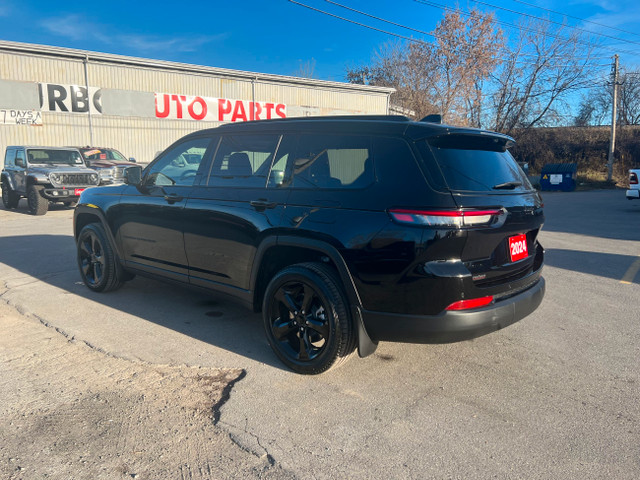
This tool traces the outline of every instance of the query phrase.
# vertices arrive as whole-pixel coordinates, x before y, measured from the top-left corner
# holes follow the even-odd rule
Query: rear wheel
[[[106,292],[115,290],[121,287],[124,280],[120,278],[116,264],[116,257],[107,239],[106,234],[102,225],[98,223],[92,223],[87,225],[81,230],[77,243],[77,261],[84,284],[91,290],[98,292]]]
[[[47,213],[48,209],[48,200],[44,198],[41,194],[43,190],[42,186],[35,185],[31,185],[28,189],[27,195],[29,212],[33,215],[43,215]]]
[[[6,183],[2,183],[2,199],[4,207],[8,209],[12,209],[17,207],[20,199],[19,195],[12,190]]]
[[[355,348],[356,337],[340,282],[331,268],[318,263],[303,263],[286,268],[276,274],[267,287],[263,303],[263,317],[267,338],[276,355],[291,369],[301,374],[318,374],[340,364],[352,354]]]

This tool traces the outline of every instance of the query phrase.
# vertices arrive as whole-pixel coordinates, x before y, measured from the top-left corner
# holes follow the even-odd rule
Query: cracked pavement
[[[544,194],[547,222],[540,237],[548,258],[544,273],[548,294],[535,314],[500,332],[468,342],[446,345],[381,344],[376,354],[363,360],[356,358],[337,369],[316,377],[298,376],[281,367],[265,340],[260,317],[224,299],[206,296],[138,277],[116,292],[95,295],[79,283],[71,227],[72,210],[56,209],[40,218],[0,209],[0,276],[3,286],[1,299],[50,332],[52,328],[114,360],[176,368],[226,369],[247,372],[234,384],[215,424],[234,443],[240,458],[258,459],[270,475],[323,479],[414,478],[640,478],[640,368],[640,334],[637,326],[640,277],[625,285],[619,281],[640,252],[640,231],[635,226],[640,215],[640,202],[627,202],[619,191]],[[158,390],[149,383],[149,396]],[[216,479],[215,461],[210,476]]]

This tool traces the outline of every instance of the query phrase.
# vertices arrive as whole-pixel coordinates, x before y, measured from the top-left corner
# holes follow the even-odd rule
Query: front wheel
[[[42,193],[43,188],[42,186],[32,185],[28,189],[27,196],[29,212],[33,215],[39,216],[47,214],[48,208],[48,200],[42,196],[41,191]]]
[[[340,364],[352,354],[355,348],[356,337],[341,284],[333,270],[326,265],[315,263],[303,263],[288,267],[276,274],[267,287],[263,302],[263,317],[267,338],[276,355],[291,369],[301,374],[319,374]]]
[[[107,239],[106,234],[102,225],[98,223],[92,223],[87,225],[81,230],[77,243],[77,260],[83,282],[90,290],[98,292],[106,292],[118,289],[122,286],[123,282],[118,273],[115,255]]]

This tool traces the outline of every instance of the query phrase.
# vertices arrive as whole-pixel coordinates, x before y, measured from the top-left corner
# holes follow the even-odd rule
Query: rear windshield
[[[530,190],[533,189],[526,176],[505,147],[504,141],[500,141],[490,138],[465,137],[452,135],[429,140],[428,144],[440,168],[448,187],[452,190],[463,191],[483,191],[499,192]]]
[[[84,163],[79,152],[75,150],[41,149],[30,149],[27,151],[28,157],[28,163],[33,164],[69,165],[84,165]]]

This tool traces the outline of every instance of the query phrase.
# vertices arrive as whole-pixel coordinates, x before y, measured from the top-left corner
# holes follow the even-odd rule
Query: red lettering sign
[[[266,102],[256,102],[233,99],[213,98],[209,97],[156,93],[155,96],[156,118],[179,119],[215,122],[232,122],[278,118],[286,118],[286,105]]]

